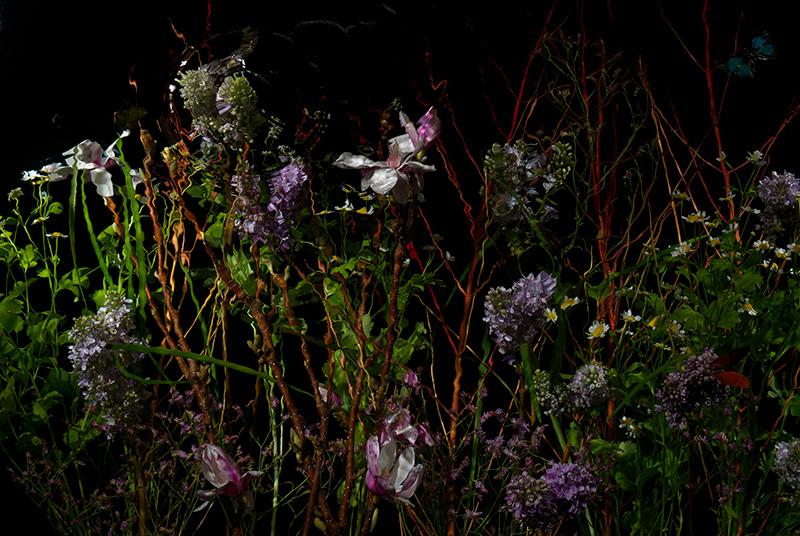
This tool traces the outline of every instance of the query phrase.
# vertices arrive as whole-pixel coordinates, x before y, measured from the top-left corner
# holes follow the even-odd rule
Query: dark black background
[[[250,25],[259,28],[262,39],[247,65],[267,78],[262,89],[268,110],[292,125],[305,107],[339,112],[383,109],[397,96],[410,114],[417,117],[436,96],[428,83],[429,65],[439,79],[447,79],[451,99],[478,154],[500,139],[485,111],[486,97],[480,70],[490,59],[502,67],[513,84],[518,84],[529,51],[538,36],[551,3],[538,1],[465,3],[403,1],[326,3],[217,1],[207,2],[102,2],[95,0],[62,2],[28,1],[0,1],[0,92],[2,136],[0,143],[0,183],[4,202],[5,192],[18,185],[21,173],[59,158],[62,152],[87,137],[108,144],[120,129],[113,122],[114,112],[136,103],[150,112],[143,122],[150,127],[165,108],[164,98],[184,47],[171,27],[183,33],[191,44],[200,45],[211,35],[224,34],[211,44],[225,50],[221,43],[237,41],[225,33]],[[630,66],[641,58],[660,97],[683,113],[685,128],[696,142],[708,132],[707,100],[702,75],[687,59],[663,17],[667,18],[693,52],[700,53],[704,37],[701,19],[702,1],[664,1],[663,16],[656,1],[559,2],[552,20],[568,34],[585,33],[589,39],[603,39],[609,51],[621,51]],[[795,81],[800,64],[800,40],[790,1],[711,1],[712,53],[719,62],[735,53],[734,37],[740,25],[742,40],[767,30],[778,49],[776,59],[760,67],[754,80],[734,80],[726,97],[727,114],[722,120],[730,150],[741,155],[773,132],[799,93]],[[797,125],[790,125],[773,153],[774,168],[800,171]],[[16,500],[1,503],[6,516],[22,521],[33,535],[44,533],[39,519],[16,492]],[[334,151],[354,150],[350,139],[328,141]],[[374,131],[378,125],[365,125],[365,132]]]

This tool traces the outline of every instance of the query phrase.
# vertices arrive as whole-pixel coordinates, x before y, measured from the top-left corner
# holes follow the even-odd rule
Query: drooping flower
[[[195,511],[206,508],[217,495],[223,495],[235,498],[239,498],[244,502],[246,512],[251,511],[254,504],[252,490],[249,489],[249,484],[252,479],[261,475],[261,471],[248,471],[242,474],[238,465],[218,446],[211,444],[204,444],[198,451],[196,455],[200,462],[200,469],[203,475],[215,488],[211,490],[198,490],[197,495],[205,501]]]
[[[508,355],[519,349],[520,344],[533,342],[546,321],[546,309],[556,287],[556,280],[544,271],[536,275],[530,274],[514,283],[511,288],[497,287],[490,290],[486,296],[484,320],[489,324],[489,330],[498,346],[499,352],[507,356],[507,360],[512,361],[512,357]]]
[[[366,447],[367,470],[366,479],[366,485],[371,492],[381,497],[393,498],[407,503],[421,482],[423,473],[423,466],[415,463],[415,452],[413,446],[407,446],[398,452],[398,442],[393,439],[389,439],[385,442],[381,442],[378,436],[371,436],[367,442]]]
[[[119,367],[126,367],[141,359],[141,354],[113,350],[110,346],[116,343],[129,344],[142,342],[130,334],[133,328],[131,301],[115,290],[107,290],[104,304],[95,314],[79,317],[69,334],[74,343],[70,348],[68,356],[73,365],[83,397],[101,418],[103,425],[109,433],[116,432],[135,422],[141,410],[144,397],[144,392],[140,385],[122,374]]]
[[[435,171],[435,167],[421,162],[416,159],[420,150],[430,145],[438,135],[441,126],[434,110],[430,109],[419,121],[420,128],[418,130],[404,113],[400,114],[401,125],[405,128],[406,134],[389,139],[389,157],[384,161],[374,161],[364,156],[345,152],[339,156],[333,165],[343,169],[359,169],[362,175],[361,190],[371,189],[383,196],[391,192],[396,202],[405,203],[410,199],[412,193],[421,193],[423,173]]]

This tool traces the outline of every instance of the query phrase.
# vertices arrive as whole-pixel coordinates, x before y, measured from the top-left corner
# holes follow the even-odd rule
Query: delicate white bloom
[[[641,321],[641,316],[639,315],[634,315],[630,309],[629,309],[622,314],[622,318],[624,323],[631,323]]]
[[[576,296],[577,297],[567,297],[561,302],[560,307],[563,311],[571,307],[580,303],[580,299]]]
[[[773,246],[769,241],[765,240],[756,240],[753,245],[754,249],[761,251],[767,251],[773,248]]]
[[[789,260],[791,256],[789,252],[786,249],[782,248],[775,248],[774,251],[775,257],[782,260]]]
[[[747,161],[757,166],[762,166],[766,164],[766,160],[764,158],[764,154],[759,150],[755,150],[747,153],[746,157]]]
[[[786,249],[795,254],[800,254],[800,244],[797,244],[793,242],[786,246]]]
[[[588,329],[587,334],[587,339],[595,339],[602,338],[609,331],[609,327],[606,323],[595,320]]]
[[[674,257],[685,256],[692,252],[692,245],[685,241],[682,242],[674,248],[671,254]]]
[[[757,316],[758,312],[753,306],[747,298],[743,298],[743,302],[742,306],[737,311],[741,313],[746,313],[752,316]]]
[[[556,322],[558,317],[556,311],[552,308],[546,308],[545,311],[545,315],[547,320],[551,322]]]
[[[681,218],[689,223],[706,223],[709,219],[705,211],[700,211],[695,213],[683,217]]]
[[[713,237],[709,237],[709,244],[713,247],[717,247],[721,246],[722,242],[720,238],[711,236]]]

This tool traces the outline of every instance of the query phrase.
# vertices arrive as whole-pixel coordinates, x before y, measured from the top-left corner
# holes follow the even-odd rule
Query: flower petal
[[[381,169],[375,169],[371,176],[367,181],[367,185],[375,192],[384,195],[388,193],[394,187],[398,180],[398,175],[396,169],[386,168]],[[362,179],[362,189],[364,189],[364,179]]]
[[[381,167],[378,163],[374,162],[368,158],[361,155],[356,155],[346,152],[341,154],[333,164],[336,167],[344,169],[363,169],[373,167]]]
[[[415,492],[422,480],[423,472],[423,465],[416,465],[408,474],[404,481],[401,489],[396,494],[397,498],[403,500],[408,500]]]
[[[404,134],[396,137],[391,138],[388,142],[390,151],[390,155],[392,153],[398,154],[402,157],[404,157],[415,152],[415,145],[408,134]]]
[[[396,491],[401,491],[404,482],[415,465],[415,453],[413,447],[406,447],[400,454],[396,460],[388,479]]]
[[[91,182],[95,185],[98,195],[105,197],[112,197],[114,193],[112,180],[112,175],[103,168],[96,168],[89,171]]]

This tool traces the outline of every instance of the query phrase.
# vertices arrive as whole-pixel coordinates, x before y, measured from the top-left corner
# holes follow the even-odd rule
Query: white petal
[[[396,150],[400,155],[404,156],[413,153],[415,149],[415,144],[407,133],[390,139],[388,143],[389,143],[390,152]]]
[[[345,153],[341,154],[333,164],[334,166],[345,169],[362,169],[376,166],[377,164],[368,158],[361,155],[355,155],[346,151]]]
[[[415,453],[413,447],[407,447],[402,452],[399,456],[398,456],[389,478],[390,483],[392,484],[396,491],[402,490],[403,484],[410,472],[414,468],[415,460]]]
[[[437,169],[433,166],[424,164],[418,161],[410,160],[401,166],[401,170],[402,168],[405,172],[405,168],[409,168],[420,171],[425,172],[431,172]]]
[[[98,195],[105,197],[112,197],[114,193],[113,189],[112,176],[109,172],[102,168],[98,168],[90,171],[90,177],[91,181],[96,187]]]
[[[398,180],[397,170],[388,168],[374,170],[368,182],[370,188],[377,193],[384,195],[388,193],[396,184]],[[362,190],[363,188],[363,180],[362,182]]]

